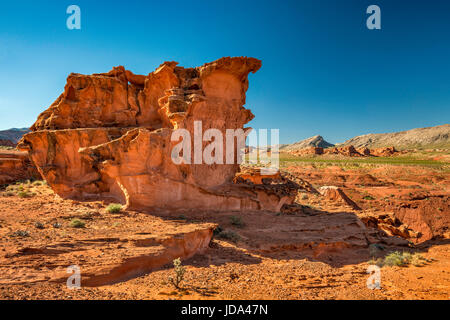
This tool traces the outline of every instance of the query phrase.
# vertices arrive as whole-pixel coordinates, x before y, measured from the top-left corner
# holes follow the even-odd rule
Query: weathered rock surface
[[[213,229],[217,226],[212,223],[188,223],[184,221],[169,220],[142,213],[119,214],[118,217],[106,212],[101,213],[89,208],[96,207],[96,203],[86,203],[78,205],[69,204],[72,201],[59,199],[59,205],[57,210],[44,214],[36,210],[26,213],[22,210],[2,210],[2,224],[9,227],[0,229],[1,239],[15,239],[8,243],[2,242],[3,254],[0,255],[0,285],[30,284],[40,282],[55,282],[65,286],[67,280],[71,274],[66,271],[69,266],[78,266],[80,270],[82,287],[93,287],[111,284],[123,281],[149,273],[158,269],[178,258],[185,260],[207,249],[213,235]],[[79,229],[67,227],[68,221],[75,216],[82,218],[88,227]],[[23,205],[23,200],[12,198],[10,204],[5,201],[2,208]],[[27,236],[20,236],[14,233],[19,226],[27,229]],[[35,219],[43,220],[42,229],[36,229],[31,222]],[[38,204],[45,197],[52,199],[51,192],[32,200]],[[18,219],[31,221],[25,225],[16,223]],[[57,219],[61,225],[57,229],[51,226]],[[120,226],[113,226],[112,221],[120,221]],[[62,237],[57,230],[65,230]],[[66,215],[66,219],[60,218]]]
[[[185,69],[177,66],[177,62],[165,62],[155,71],[147,76],[136,75],[122,67],[117,67],[107,73],[89,75],[72,74],[68,77],[64,92],[49,108],[40,115],[28,134],[19,142],[19,148],[29,152],[39,171],[56,193],[65,198],[80,199],[108,199],[122,203],[133,209],[171,209],[256,210],[260,209],[273,210],[295,199],[290,195],[232,184],[240,164],[175,164],[171,157],[172,148],[180,142],[170,140],[175,129],[186,129],[194,138],[194,121],[201,121],[203,132],[211,128],[218,129],[223,135],[225,143],[227,129],[241,129],[254,117],[250,110],[244,108],[249,73],[258,71],[262,62],[253,58],[238,57],[234,58],[223,58],[196,68]],[[211,142],[203,141],[203,150]],[[191,141],[192,151],[195,145]],[[237,144],[234,151],[237,155]]]
[[[32,164],[26,152],[22,152],[11,150],[0,150],[0,185],[10,183],[19,180],[23,180],[36,178],[40,177],[36,169]]]
[[[358,205],[347,196],[339,187],[333,186],[324,186],[320,188],[319,187],[319,192],[328,200],[349,206],[356,210],[361,210]]]

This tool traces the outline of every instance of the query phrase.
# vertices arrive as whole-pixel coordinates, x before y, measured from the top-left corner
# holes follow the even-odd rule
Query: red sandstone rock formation
[[[37,178],[39,177],[35,167],[32,165],[26,152],[20,152],[12,150],[0,150],[0,185],[10,183],[19,180],[23,180]]]
[[[351,207],[356,210],[361,210],[361,208],[344,193],[339,187],[333,186],[324,186],[320,188],[319,187],[319,192],[328,200],[350,206]]]
[[[345,146],[343,147],[338,147],[325,149],[324,152],[326,154],[338,154],[346,156],[354,157],[358,157],[363,156],[352,146]]]
[[[394,147],[386,147],[375,149],[370,149],[366,147],[356,149],[354,146],[350,145],[348,146],[329,148],[323,149],[325,148],[315,147],[302,149],[289,151],[287,152],[295,156],[316,155],[321,155],[326,154],[335,155],[339,155],[351,157],[358,157],[373,156],[377,157],[379,156],[384,157],[391,156],[395,155],[399,153]]]
[[[386,157],[394,155],[398,153],[398,151],[393,147],[386,147],[382,148],[379,148],[371,150],[371,155],[376,156]]]
[[[188,209],[245,210],[263,209],[278,210],[285,203],[292,202],[295,196],[232,183],[240,164],[186,164],[176,165],[171,158],[171,151],[180,141],[172,142],[171,137],[174,129],[186,129],[194,136],[194,121],[202,121],[203,131],[212,128],[219,129],[225,138],[225,129],[241,129],[254,117],[250,110],[244,108],[249,73],[258,71],[262,62],[253,58],[240,57],[235,58],[223,58],[196,68],[178,67],[176,62],[165,62],[158,69],[147,76],[135,75],[123,67],[117,67],[108,73],[88,75],[69,74],[64,92],[49,108],[41,114],[29,133],[19,142],[19,149],[28,151],[39,171],[56,193],[63,197],[77,199],[108,199],[126,204],[133,209]],[[210,142],[203,142],[204,149]]]
[[[295,150],[290,152],[291,154],[299,156],[306,155],[320,155],[324,154],[324,148],[320,147],[312,147],[303,149],[297,150]]]

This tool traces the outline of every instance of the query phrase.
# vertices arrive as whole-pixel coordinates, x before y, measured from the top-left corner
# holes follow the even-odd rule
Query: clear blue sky
[[[55,100],[62,91],[68,74],[74,72],[89,74],[109,71],[113,66],[122,65],[136,73],[147,74],[165,60],[174,60],[186,67],[193,67],[226,56],[251,56],[263,60],[263,67],[255,74],[250,76],[250,86],[247,97],[247,105],[257,117],[249,124],[255,128],[279,128],[281,143],[289,143],[318,134],[333,142],[340,142],[359,134],[396,131],[448,123],[450,119],[450,1],[358,0],[300,0],[286,1],[242,0],[136,1],[66,0],[36,1],[0,1],[0,129],[30,126],[39,114]],[[72,4],[80,5],[82,13],[82,28],[79,32],[66,29],[66,8]],[[365,9],[372,4],[381,6],[382,30],[367,30]]]

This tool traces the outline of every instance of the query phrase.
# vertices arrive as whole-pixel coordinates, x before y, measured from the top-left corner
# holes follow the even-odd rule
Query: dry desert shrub
[[[389,267],[395,266],[404,267],[412,265],[419,267],[424,266],[428,260],[418,253],[414,253],[404,252],[395,251],[390,253],[383,258],[375,259],[377,260],[373,259],[368,263],[380,266],[380,267],[385,266],[391,266]]]
[[[178,257],[177,259],[173,260],[174,270],[175,275],[174,277],[170,276],[169,278],[169,282],[171,282],[175,287],[175,288],[179,289],[180,287],[181,282],[184,280],[184,275],[186,271],[186,269],[182,266],[180,257],[179,259]]]

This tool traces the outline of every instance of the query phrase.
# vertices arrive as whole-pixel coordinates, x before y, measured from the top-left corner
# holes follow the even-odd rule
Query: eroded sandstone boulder
[[[233,58],[223,58],[196,68],[180,68],[176,62],[165,62],[155,71],[146,76],[136,75],[122,67],[117,67],[108,73],[88,75],[70,74],[64,92],[38,119],[31,128],[32,132],[24,136],[19,144],[19,148],[28,151],[39,171],[56,193],[63,197],[77,199],[106,199],[123,203],[134,209],[199,209],[228,210],[278,210],[283,204],[292,202],[295,197],[291,192],[275,191],[271,189],[285,190],[282,182],[269,190],[232,183],[239,168],[238,160],[232,164],[177,164],[172,161],[171,152],[180,141],[172,141],[172,135],[175,129],[185,129],[194,136],[196,123],[201,122],[203,132],[212,128],[222,132],[225,146],[226,129],[242,129],[254,117],[250,110],[244,108],[249,73],[258,71],[262,62],[254,58],[238,57]],[[212,141],[203,141],[203,151]],[[238,151],[236,142],[234,153]]]

